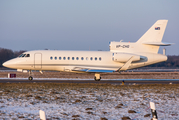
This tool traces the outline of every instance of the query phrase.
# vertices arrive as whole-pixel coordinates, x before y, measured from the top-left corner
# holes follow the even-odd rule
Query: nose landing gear
[[[33,80],[32,73],[31,69],[30,71],[29,69],[29,75],[28,80],[31,81]]]
[[[34,79],[32,78],[34,77],[30,76],[28,77],[29,81],[32,81]]]

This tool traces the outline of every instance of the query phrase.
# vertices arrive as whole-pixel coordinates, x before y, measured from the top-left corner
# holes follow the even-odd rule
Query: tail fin
[[[160,43],[162,40],[165,30],[168,20],[158,20],[144,35],[136,42],[139,43],[145,43],[143,44],[148,43]]]
[[[117,52],[125,52],[132,53],[141,52],[154,53],[158,53],[160,45],[161,46],[166,46],[171,45],[171,43],[167,43],[161,42],[163,37],[168,20],[159,20],[142,36],[137,42],[133,43],[121,42],[122,41],[118,42],[111,42],[110,45],[110,51]]]

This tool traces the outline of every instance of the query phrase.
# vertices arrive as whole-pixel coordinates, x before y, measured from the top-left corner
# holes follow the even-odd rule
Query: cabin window
[[[55,57],[55,60],[57,60],[57,57]]]
[[[70,57],[68,57],[68,60],[70,60]]]
[[[84,60],[83,56],[82,58],[81,56],[81,60]]]
[[[63,57],[63,60],[66,60],[66,57]]]
[[[50,57],[51,61],[53,58],[54,57]]]
[[[76,56],[76,60],[79,60],[78,56],[77,58]]]
[[[97,57],[95,57],[95,60],[97,60]]]
[[[59,57],[59,60],[61,60],[61,57]]]
[[[100,62],[101,61],[101,57],[99,57]]]
[[[86,60],[88,60],[88,57],[86,57]]]
[[[26,57],[30,57],[30,54],[26,54],[25,58]]]
[[[90,60],[93,60],[93,57],[91,57]]]
[[[74,57],[72,57],[72,60],[74,60]]]

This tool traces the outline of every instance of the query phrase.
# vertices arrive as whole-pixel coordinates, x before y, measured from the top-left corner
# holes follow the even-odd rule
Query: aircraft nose
[[[2,65],[5,67],[9,68],[13,68],[16,64],[16,60],[12,59],[13,60],[9,60],[3,63]]]
[[[5,62],[2,64],[4,67],[8,67],[9,66],[9,62],[7,62],[9,61]]]
[[[23,62],[22,61],[16,58],[9,60],[3,63],[2,65],[5,67],[10,68],[17,69],[19,63]]]

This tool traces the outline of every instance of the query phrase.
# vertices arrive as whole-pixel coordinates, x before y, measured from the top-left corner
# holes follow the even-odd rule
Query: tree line
[[[1,48],[0,49],[0,67],[4,67],[2,65],[4,62],[13,58],[16,58],[17,57],[24,52],[26,52],[22,50],[18,51],[13,51],[9,49]],[[173,55],[169,55],[168,58],[168,60],[164,62],[159,63],[148,66],[149,67],[155,67],[170,68],[179,68],[179,55],[177,56]]]
[[[13,51],[9,49],[1,48],[0,49],[0,67],[4,67],[1,65],[6,61],[17,57],[24,52],[26,52],[21,50],[19,51]]]
[[[174,55],[168,55],[170,56],[166,56],[168,57],[167,61],[155,64],[148,66],[149,67],[161,67],[164,68],[162,67],[169,68],[179,68],[179,54],[178,56]]]

